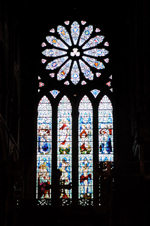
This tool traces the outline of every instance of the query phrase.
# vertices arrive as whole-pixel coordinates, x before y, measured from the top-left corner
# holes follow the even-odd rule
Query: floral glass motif
[[[36,191],[36,195],[37,199],[50,199],[51,197],[51,166],[52,146],[52,110],[50,102],[46,96],[44,96],[40,101],[38,107],[37,129],[37,174]]]
[[[58,126],[57,131],[58,129],[57,135],[58,133],[58,139],[57,144],[58,142],[57,159],[57,167],[60,171],[61,172],[60,181],[61,186],[62,186],[60,198],[65,199],[71,199],[72,197],[71,182],[72,184],[72,118],[71,114],[72,112],[72,108],[69,100],[65,95],[61,100],[58,107]]]
[[[109,44],[105,39],[104,35],[100,35],[101,30],[98,28],[96,28],[92,25],[86,25],[86,21],[79,22],[75,21],[71,23],[69,20],[64,22],[65,25],[58,25],[56,29],[50,29],[50,35],[46,36],[46,41],[42,43],[42,58],[41,62],[46,65],[45,68],[50,71],[50,75],[51,75],[53,71],[53,76],[50,76],[52,78],[57,77],[58,81],[64,80],[64,85],[69,85],[69,79],[72,84],[76,85],[80,83],[82,86],[83,80],[86,85],[85,80],[89,81],[94,79],[94,77],[98,77],[96,73],[100,73],[101,71],[105,69],[105,66],[109,61],[108,57],[109,51],[108,52]]]
[[[113,110],[111,102],[109,98],[105,95],[101,100],[99,106],[99,113],[98,118],[99,122],[98,126],[99,132],[99,161],[102,162],[108,161],[113,162]]]
[[[79,112],[78,131],[79,153],[78,157],[79,165],[78,177],[79,181],[79,190],[78,197],[79,195],[79,200],[83,200],[80,202],[83,202],[82,205],[87,204],[87,202],[92,200],[93,196],[93,112],[92,105],[90,101],[87,96],[84,96],[81,101],[79,107]]]

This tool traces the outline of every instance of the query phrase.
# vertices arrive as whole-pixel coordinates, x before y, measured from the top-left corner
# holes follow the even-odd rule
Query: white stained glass
[[[60,50],[56,49],[46,49],[41,53],[44,55],[48,57],[56,57],[61,56],[67,54],[67,52],[65,51]]]
[[[95,37],[90,39],[83,47],[83,49],[85,49],[97,46],[99,44],[103,41],[104,37],[105,36],[97,36]]]
[[[99,107],[99,114],[98,119],[99,119],[98,123],[99,135],[99,161],[113,161],[113,112],[112,112],[113,110],[111,102],[109,98],[105,95],[100,102]]]
[[[77,62],[75,61],[74,60],[73,65],[71,71],[71,79],[72,83],[76,85],[80,80],[80,76],[79,75],[80,73]]]
[[[91,25],[87,26],[84,30],[82,34],[79,42],[79,46],[80,46],[87,40],[88,40],[91,35],[91,34],[93,31],[93,27],[94,26]]]
[[[58,106],[58,126],[57,130],[58,138],[58,143],[57,148],[58,146],[57,153],[57,167],[61,172],[60,183],[61,181],[62,185],[69,185],[72,181],[72,115],[71,117],[72,108],[69,100],[65,95],[61,100]],[[72,189],[62,189],[61,191],[60,198],[64,199],[68,199],[72,197]]]
[[[105,49],[101,49],[95,48],[93,49],[84,51],[83,53],[86,55],[94,56],[95,57],[99,57],[107,55],[109,52]]]
[[[66,62],[64,66],[62,66],[57,75],[57,79],[59,80],[63,80],[67,75],[69,73],[72,60],[70,60]]]
[[[46,96],[44,96],[40,101],[38,107],[37,129],[37,169],[36,190],[36,197],[39,199],[50,199],[51,197],[51,187],[50,189],[51,181],[51,165],[52,145],[52,108],[50,102]]]
[[[68,58],[67,56],[65,57],[58,58],[47,64],[46,69],[49,70],[54,70],[62,65]]]
[[[79,145],[78,143],[79,153],[78,157],[79,165],[78,178],[79,184],[79,188],[78,186],[79,194],[78,192],[79,199],[84,199],[84,200],[93,198],[93,111],[91,103],[87,96],[84,96],[81,101],[79,107],[78,135]]]
[[[97,69],[104,69],[105,67],[103,63],[99,61],[98,61],[94,58],[83,56],[82,58],[91,66]]]
[[[53,36],[47,36],[46,39],[50,44],[56,47],[64,49],[68,49],[68,47],[60,40]]]
[[[59,25],[57,28],[57,31],[62,39],[70,46],[72,45],[70,38],[70,36],[68,32],[67,31],[64,26]]]
[[[82,72],[84,75],[86,79],[93,80],[94,76],[92,72],[88,66],[81,60],[79,60],[80,67]]]
[[[76,45],[79,37],[80,31],[80,27],[78,23],[79,22],[74,21],[71,26],[71,34],[73,41],[74,45]]]
[[[62,25],[58,25],[56,30],[52,28],[49,32],[54,33],[49,36],[46,36],[46,40],[49,42],[43,42],[42,46],[44,49],[42,53],[46,57],[42,59],[42,63],[46,65],[46,70],[54,70],[59,68],[59,70],[54,71],[55,75],[54,77],[52,73],[49,74],[51,78],[56,77],[58,81],[64,80],[64,85],[70,85],[71,81],[75,86],[80,82],[81,85],[86,85],[87,83],[86,79],[89,80],[93,80],[95,76],[100,78],[100,73],[95,71],[95,69],[99,70],[104,69],[109,60],[107,56],[109,52],[107,49],[108,45],[106,41],[103,41],[105,37],[103,35],[99,35],[98,33],[94,36],[92,31],[100,32],[100,28],[96,28],[92,25],[85,25],[87,21],[81,21],[80,23],[76,21],[71,22],[69,21],[65,21],[63,27]],[[49,47],[47,49],[48,43],[53,46],[56,48]],[[48,57],[53,57],[55,60],[50,59],[48,62]],[[100,57],[105,57],[100,60],[99,61]],[[80,81],[83,75],[85,77]],[[55,36],[57,32],[57,36]]]

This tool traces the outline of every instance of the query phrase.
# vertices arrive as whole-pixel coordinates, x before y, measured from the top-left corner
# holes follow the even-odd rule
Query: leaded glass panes
[[[113,154],[114,150],[113,135],[113,113],[112,104],[109,98],[105,94],[99,103],[99,99],[105,92],[109,95],[113,95],[112,82],[112,77],[106,69],[109,62],[109,44],[104,35],[101,34],[101,30],[94,25],[90,25],[85,21],[68,21],[49,29],[49,33],[45,38],[41,45],[42,49],[41,54],[42,72],[38,78],[39,81],[38,94],[45,93],[51,98],[51,103],[45,95],[41,100],[38,107],[37,130],[37,167],[36,196],[40,205],[49,205],[52,195],[52,202],[62,205],[62,206],[77,203],[82,206],[93,205],[93,201],[97,199],[96,203],[102,204],[104,188],[102,184],[109,164],[113,166]],[[98,165],[100,174],[93,171],[98,167],[93,167],[93,159],[96,166]],[[98,189],[94,189],[93,185],[96,178],[97,185],[99,180]],[[56,123],[53,128],[54,134],[52,138],[52,120]],[[57,172],[60,172],[60,179],[58,184],[57,183]],[[98,119],[98,130],[93,131],[93,123],[96,129],[97,123]],[[56,184],[58,185],[58,191],[54,189]],[[61,200],[55,200],[57,194]],[[53,141],[53,156],[52,153],[52,139]],[[52,109],[55,113],[52,118]],[[52,184],[52,174],[54,184]],[[76,199],[78,195],[78,203]]]
[[[98,77],[97,75],[100,71],[104,70],[106,65],[109,61],[108,54],[109,43],[105,40],[105,36],[100,34],[101,30],[98,28],[94,29],[94,25],[85,25],[88,23],[85,21],[80,21],[82,22],[76,21],[71,22],[65,20],[64,25],[58,25],[56,29],[52,28],[49,31],[50,35],[46,36],[46,41],[42,43],[42,62],[45,66],[46,70],[53,72],[53,76],[49,76],[52,78],[56,77],[57,80],[60,81],[64,80],[64,85],[68,85],[72,84],[76,85],[78,84],[85,85],[91,80],[93,80]]]
[[[58,107],[58,114],[57,137],[58,135],[57,145],[58,149],[57,150],[57,167],[60,171],[61,172],[60,181],[61,186],[62,186],[60,198],[63,199],[71,199],[72,197],[72,190],[70,186],[72,182],[72,118],[71,114],[72,112],[72,108],[69,100],[65,95],[61,100]]]
[[[52,150],[52,110],[51,105],[47,97],[45,95],[40,101],[38,107],[37,129],[37,172],[36,193],[36,197],[39,199],[50,199],[51,197],[51,174],[52,168],[51,164]]]
[[[113,161],[113,111],[111,102],[109,98],[105,95],[101,100],[99,105],[98,118],[98,126],[99,132],[98,130],[99,136],[99,161]]]
[[[88,205],[88,201],[92,199],[93,197],[93,112],[92,105],[90,101],[87,96],[84,96],[81,101],[79,107],[78,129],[78,153],[79,151],[78,158],[79,165],[78,174],[79,186],[78,195],[80,202],[81,205]]]

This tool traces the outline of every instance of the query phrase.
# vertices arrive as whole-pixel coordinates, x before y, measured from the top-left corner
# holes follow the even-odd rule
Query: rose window
[[[63,80],[65,85],[73,84],[75,85],[79,84],[84,85],[89,81],[93,81],[95,77],[100,77],[101,73],[105,70],[106,65],[109,61],[108,55],[109,53],[108,49],[109,45],[105,38],[101,33],[100,29],[92,25],[87,25],[86,21],[77,22],[77,21],[72,22],[68,21],[64,21],[64,25],[59,25],[55,28],[50,29],[50,34],[46,36],[46,40],[42,44],[42,64],[44,64],[45,68],[48,72],[51,78],[55,78],[59,81]]]

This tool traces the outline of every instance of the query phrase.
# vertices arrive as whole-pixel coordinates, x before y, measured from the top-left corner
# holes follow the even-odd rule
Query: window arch
[[[99,105],[98,114],[98,120],[99,138],[99,162],[103,162],[108,161],[112,162],[113,160],[113,111],[112,104],[109,98],[105,95],[100,101]]]
[[[40,101],[38,107],[37,129],[37,178],[36,193],[36,197],[39,199],[44,199],[51,198],[51,189],[50,189],[52,173],[52,145],[52,108],[50,102],[46,96],[44,96]]]
[[[101,29],[94,25],[88,25],[86,21],[65,21],[63,25],[59,25],[50,29],[48,34],[42,44],[41,74],[38,78],[39,83],[38,96],[44,95],[39,103],[38,109],[37,128],[37,189],[37,193],[36,197],[41,205],[49,204],[54,205],[56,195],[60,190],[59,198],[60,200],[59,205],[78,205],[85,206],[101,204],[101,198],[102,189],[100,172],[107,170],[105,163],[112,163],[114,159],[113,117],[113,109],[111,100],[113,99],[112,76],[110,74],[109,65],[110,61],[108,57],[109,51],[109,44],[104,35],[101,35]],[[47,135],[41,135],[38,129],[47,128],[50,132],[47,142],[47,151],[41,146],[41,152],[38,150],[41,143],[42,136],[48,136],[46,129],[43,129]],[[60,171],[59,186],[58,192],[55,188],[58,169]],[[42,114],[46,119],[41,122],[40,115]],[[96,188],[99,182],[99,192]],[[44,173],[49,175],[44,177]]]
[[[79,126],[78,141],[79,148],[78,155],[78,160],[79,168],[78,172],[79,176],[79,191],[78,196],[81,201],[79,202],[84,203],[86,199],[86,201],[93,199],[93,110],[92,105],[88,97],[84,96],[80,102],[79,109],[79,115],[78,122]]]
[[[65,96],[64,96],[59,103],[58,107],[58,111],[57,136],[58,137],[57,144],[58,149],[57,152],[57,167],[60,171],[61,172],[60,181],[61,185],[65,185],[64,186],[68,185],[72,183],[72,108],[69,99]],[[65,199],[71,199],[72,197],[72,191],[73,190],[69,189],[62,188],[61,191],[60,198]]]

